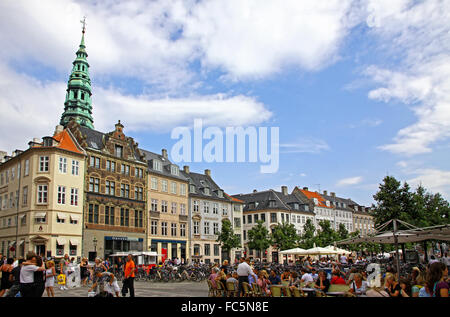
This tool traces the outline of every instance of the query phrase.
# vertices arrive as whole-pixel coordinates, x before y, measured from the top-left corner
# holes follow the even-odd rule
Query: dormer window
[[[206,195],[210,195],[210,189],[207,187],[205,187],[204,190],[204,194]]]
[[[317,198],[314,198],[314,204],[316,205],[320,204],[319,203]]]
[[[53,146],[53,138],[49,137],[44,137],[43,140],[43,146],[48,147],[49,147]]]
[[[307,205],[304,206],[305,211],[309,211],[309,206]]]
[[[123,154],[123,147],[118,145],[115,145],[115,156],[119,158],[122,158]]]
[[[190,193],[195,193],[196,191],[195,185],[191,184],[190,187]]]
[[[219,198],[223,198],[223,191],[222,190],[218,190],[218,196]]]
[[[157,171],[162,171],[162,162],[158,160],[153,160],[153,169]]]
[[[299,208],[299,204],[298,203],[294,203],[294,209],[298,210]]]
[[[270,201],[269,202],[269,207],[276,207],[276,202],[272,200]]]
[[[171,174],[174,175],[178,176],[179,175],[179,171],[178,166],[175,165],[171,165]]]

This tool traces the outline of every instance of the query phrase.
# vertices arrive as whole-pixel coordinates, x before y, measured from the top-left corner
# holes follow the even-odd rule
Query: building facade
[[[353,218],[353,223],[354,231],[359,231],[360,235],[365,236],[375,233],[375,225],[373,216],[370,213],[370,208],[358,205],[354,202],[349,206],[354,209]]]
[[[148,195],[147,196],[147,208],[149,217],[147,235],[148,249],[159,254],[158,259],[159,263],[167,259],[173,259],[178,258],[184,263],[189,256],[189,229],[188,206],[189,202],[188,195],[188,187],[189,181],[180,171],[178,166],[168,160],[167,150],[163,149],[161,155],[143,150],[142,151],[148,164],[147,169],[148,173],[147,180]]]
[[[72,257],[81,257],[83,198],[84,200],[84,174],[85,152],[73,136],[70,131],[61,126],[57,126],[54,135],[50,137],[44,137],[42,141],[38,139],[29,142],[29,148],[24,151],[16,150],[12,156],[1,156],[0,171],[0,250],[4,256],[24,257],[29,250],[46,257],[62,257],[66,254]]]
[[[236,262],[244,255],[245,247],[244,249],[243,230],[243,212],[244,202],[225,193],[225,196],[231,200],[232,220],[233,233],[239,237],[240,243],[240,247],[236,248],[231,251],[232,255],[231,256],[231,261]]]
[[[219,263],[226,258],[233,258],[233,254],[225,254],[222,249],[219,242],[217,242],[217,233],[221,231],[222,223],[222,219],[226,218],[232,223],[231,200],[225,196],[224,192],[212,179],[210,170],[205,170],[204,174],[190,172],[189,167],[185,166],[182,173],[185,177],[189,179],[189,218],[191,222],[190,231],[190,260],[193,261],[207,263]]]

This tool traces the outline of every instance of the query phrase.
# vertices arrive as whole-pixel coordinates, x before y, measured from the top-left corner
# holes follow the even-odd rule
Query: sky
[[[193,125],[194,119],[202,119],[205,126],[279,127],[280,166],[276,173],[260,173],[260,162],[235,163],[179,162],[180,167],[189,164],[191,171],[201,172],[210,168],[214,180],[229,194],[249,193],[254,190],[280,189],[284,184],[291,191],[296,185],[319,191],[335,192],[338,197],[351,198],[361,205],[370,205],[381,181],[387,174],[409,183],[413,189],[420,183],[433,193],[440,192],[446,199],[450,199],[450,22],[450,2],[434,0],[320,0],[312,1],[238,0],[186,1],[170,0],[152,1],[2,0],[0,4],[0,42],[0,150],[25,149],[32,138],[51,135],[64,109],[65,92],[72,64],[81,39],[81,18],[86,15],[86,47],[92,84],[94,129],[104,132],[112,131],[116,122],[121,119],[126,134],[135,138],[141,148],[159,153],[163,147],[170,150],[177,141],[170,137],[174,127]]]

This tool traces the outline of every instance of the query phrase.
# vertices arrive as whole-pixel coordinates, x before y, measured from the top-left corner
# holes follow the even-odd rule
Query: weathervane
[[[82,21],[81,19],[80,22],[83,26],[82,32],[83,34],[85,33],[86,25],[86,21],[85,23],[86,17],[87,16],[84,16]]]

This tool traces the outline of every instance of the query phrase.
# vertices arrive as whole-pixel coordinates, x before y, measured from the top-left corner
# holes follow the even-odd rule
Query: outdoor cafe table
[[[317,290],[315,288],[311,288],[305,287],[304,288],[300,288],[302,291],[308,293],[308,298],[310,295],[311,297],[313,293],[314,295]]]
[[[328,292],[325,294],[332,296],[343,296],[348,292]]]

